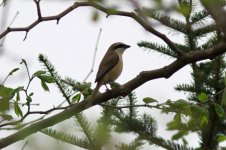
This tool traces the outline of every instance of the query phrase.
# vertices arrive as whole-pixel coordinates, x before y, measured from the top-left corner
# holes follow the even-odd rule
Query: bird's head
[[[109,49],[109,50],[114,51],[118,53],[122,53],[128,48],[130,48],[130,46],[121,42],[117,42],[117,43],[112,44]]]

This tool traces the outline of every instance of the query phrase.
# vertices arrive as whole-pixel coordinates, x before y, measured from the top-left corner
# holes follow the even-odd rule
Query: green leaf
[[[41,85],[44,90],[45,91],[49,91],[49,89],[47,85],[44,81],[41,80]]]
[[[148,104],[149,103],[157,102],[158,101],[150,97],[147,97],[143,99],[144,103]]]
[[[0,85],[0,97],[9,98],[13,98],[11,97],[12,95],[11,94],[14,89]]]
[[[224,84],[225,86],[223,95],[221,103],[222,106],[226,106],[226,73],[225,71]]]
[[[178,110],[185,112],[185,111],[187,108],[187,106],[188,108],[190,104],[188,104],[190,103],[185,100],[180,99],[176,101],[172,101],[171,103],[166,103],[171,107],[169,108],[173,111],[171,112],[175,111],[179,111]]]
[[[29,94],[29,96],[33,96],[35,94],[33,92]]]
[[[55,83],[56,79],[54,77],[46,75],[38,75],[37,77],[42,81],[49,83]]]
[[[0,115],[4,120],[8,120],[8,121],[13,119],[14,118],[10,115],[4,114],[0,114]]]
[[[34,77],[45,74],[46,72],[47,71],[38,70],[40,71],[36,71],[33,75]]]
[[[24,88],[24,86],[20,86],[15,89],[14,90],[15,93],[23,90]]]
[[[226,105],[226,89],[225,87],[224,92],[222,98],[221,105],[225,107]]]
[[[226,87],[226,71],[225,71],[224,84]]]
[[[180,121],[174,120],[172,121],[168,123],[167,124],[167,128],[168,126],[167,130],[178,130],[183,128],[186,126]]]
[[[184,145],[187,145],[188,143],[186,139],[184,138],[182,138],[182,141]]]
[[[14,110],[16,114],[19,118],[20,115],[22,118],[23,114],[17,102],[15,102],[14,105]]]
[[[14,75],[12,74],[20,69],[18,68],[17,68],[13,69],[13,70],[9,72],[9,75]]]
[[[224,109],[218,104],[216,103],[212,103],[214,104],[214,108],[216,113],[221,120],[225,115]]]
[[[177,131],[179,132],[177,133],[172,136],[172,140],[177,140],[188,134],[188,131],[184,130],[179,130],[181,131]]]
[[[191,105],[190,108],[191,112],[193,116],[198,116],[196,115],[200,116],[200,115],[204,116],[208,116],[209,114],[207,109],[198,105],[194,104],[195,105]]]
[[[222,142],[226,140],[226,136],[222,134],[220,135],[218,135],[217,140],[218,142]]]
[[[202,92],[202,93],[198,95],[198,100],[202,102],[206,102],[208,99],[208,95]]]
[[[14,88],[10,94],[12,95],[10,95],[11,99],[15,96],[14,95],[20,91],[21,91],[25,88],[22,86],[17,87],[15,90]]]
[[[179,6],[178,11],[186,17],[188,17],[191,12],[191,7],[187,4],[183,2],[184,3],[180,3],[180,8]]]
[[[17,102],[20,101],[20,95],[18,91],[16,95],[16,100]]]
[[[12,93],[13,89],[11,88],[10,88],[3,86],[0,85],[0,111],[4,111],[9,109],[9,103],[10,99],[14,98],[13,97],[11,93]]]
[[[178,113],[176,113],[174,117],[174,120],[178,122],[181,122],[181,115]]]
[[[189,104],[186,100],[180,99],[178,100],[173,103],[172,104],[177,107],[184,107],[189,105]]]
[[[29,102],[32,102],[32,100],[31,96],[27,96],[26,100]]]
[[[73,102],[79,102],[81,97],[81,96],[80,92],[79,94],[75,95],[72,99]]]
[[[5,111],[9,109],[9,99],[5,98],[0,98],[0,112],[1,112]]]
[[[200,124],[201,128],[202,127],[206,126],[208,124],[208,120],[207,116],[202,116]]]

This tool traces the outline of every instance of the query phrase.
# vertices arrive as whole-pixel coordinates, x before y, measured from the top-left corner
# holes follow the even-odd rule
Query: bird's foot
[[[111,82],[110,85],[112,89],[115,88],[121,87],[122,89],[122,85],[116,82]]]

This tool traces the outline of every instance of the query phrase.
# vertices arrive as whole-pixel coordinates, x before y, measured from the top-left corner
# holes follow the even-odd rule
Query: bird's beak
[[[130,48],[132,46],[128,45],[123,46],[126,48],[124,49]]]

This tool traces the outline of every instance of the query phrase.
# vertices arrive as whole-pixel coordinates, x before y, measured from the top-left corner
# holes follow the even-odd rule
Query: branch
[[[26,33],[24,40],[25,40],[29,31],[37,25],[42,22],[45,21],[57,20],[57,24],[59,21],[59,20],[70,12],[79,7],[88,6],[90,6],[99,10],[107,14],[107,16],[113,15],[124,16],[129,17],[133,19],[138,23],[145,29],[151,33],[158,37],[168,44],[169,47],[179,56],[183,56],[184,54],[181,50],[177,48],[174,44],[166,35],[161,33],[154,29],[151,25],[146,22],[141,18],[133,12],[118,11],[111,8],[106,8],[100,5],[89,1],[90,2],[76,2],[71,6],[62,12],[57,15],[53,16],[42,17],[41,15],[39,3],[40,0],[34,0],[37,8],[38,19],[28,26],[26,27],[11,28],[9,27],[3,32],[0,35],[0,39],[7,35],[8,33],[12,32],[21,31],[25,31]]]
[[[101,34],[102,30],[102,28],[100,28],[96,43],[95,49],[94,52],[93,59],[92,63],[91,68],[86,77],[84,78],[83,83],[86,81],[93,71],[94,66],[96,58],[96,54],[98,49],[98,46]]]
[[[16,121],[9,122],[2,124],[0,124],[0,128],[4,127],[5,126],[12,125],[16,125],[21,122],[31,114],[48,114],[54,111],[59,110],[64,110],[72,106],[67,106],[65,107],[54,107],[48,110],[44,111],[29,111],[20,119]]]
[[[41,20],[42,18],[41,12],[40,3],[41,0],[34,0],[35,3],[37,8],[38,19]]]
[[[52,126],[65,120],[70,118],[75,115],[87,109],[93,105],[100,104],[118,96],[124,96],[128,94],[140,86],[149,81],[154,79],[161,78],[168,78],[176,72],[188,64],[191,63],[206,59],[213,59],[213,58],[226,52],[226,43],[223,42],[213,47],[206,50],[194,51],[190,53],[186,53],[185,58],[184,60],[178,59],[176,60],[167,66],[163,67],[159,69],[148,71],[144,71],[142,72],[133,79],[121,86],[96,96],[96,97],[82,101],[59,113],[48,118],[42,120],[38,122],[34,123],[27,127],[13,134],[1,139],[0,142],[0,149],[12,144],[18,141],[22,140],[26,137],[45,128]],[[92,105],[90,105],[90,101],[93,101]]]
[[[119,109],[129,108],[140,107],[145,107],[152,108],[161,109],[161,106],[165,104],[166,103],[154,105],[142,104],[132,105],[118,106],[106,104],[99,104],[104,107],[109,107]]]

